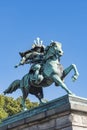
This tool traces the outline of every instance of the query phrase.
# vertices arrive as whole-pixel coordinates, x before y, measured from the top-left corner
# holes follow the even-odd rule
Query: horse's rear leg
[[[21,103],[22,107],[22,108],[24,111],[27,110],[25,103],[26,99],[28,95],[28,90],[26,88],[22,88],[22,91],[23,95]]]
[[[47,101],[47,100],[43,98],[43,93],[42,92],[38,92],[36,95],[36,96],[39,100],[40,101],[40,105],[48,102]]]
[[[43,92],[43,88],[41,87],[37,87],[31,86],[29,90],[29,93],[35,95],[39,100],[41,105],[42,104],[47,102],[44,98]]]
[[[75,64],[73,64],[71,65],[64,70],[63,73],[62,79],[69,74],[69,73],[73,68],[74,72],[74,76],[72,76],[72,80],[74,81],[78,78],[79,74],[77,68]]]

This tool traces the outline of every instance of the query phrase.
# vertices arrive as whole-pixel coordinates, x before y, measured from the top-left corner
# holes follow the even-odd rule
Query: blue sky
[[[24,51],[31,48],[33,42],[36,37],[40,37],[43,41],[45,45],[49,45],[51,40],[53,40],[58,41],[62,43],[64,54],[62,58],[61,56],[61,64],[63,64],[64,68],[68,67],[70,64],[75,63],[77,66],[80,75],[78,79],[75,83],[72,83],[71,78],[73,71],[66,77],[65,82],[70,90],[78,96],[82,97],[87,98],[87,44],[87,0],[33,0],[3,0],[1,1],[0,2],[0,94],[2,94],[4,90],[8,87],[10,83],[16,79],[21,79],[29,70],[30,65],[26,65],[22,67],[16,68],[15,70],[14,65],[18,63],[20,59],[19,53],[20,51]],[[66,92],[60,87],[55,87],[54,84],[48,88],[44,88],[44,96],[47,100],[51,100],[66,94]],[[19,97],[22,91],[18,90],[12,94],[11,94],[7,96],[12,96],[15,98]],[[38,100],[32,95],[29,96],[30,100],[34,101]]]

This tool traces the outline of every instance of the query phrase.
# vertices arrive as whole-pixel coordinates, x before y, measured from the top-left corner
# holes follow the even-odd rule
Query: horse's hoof
[[[76,81],[78,77],[75,75],[73,77],[72,75],[72,80],[74,83],[75,79]]]
[[[69,95],[75,96],[75,94],[73,93],[69,93]]]
[[[44,104],[48,102],[46,99],[41,99],[41,103],[39,104]]]
[[[25,108],[24,107],[23,111],[27,111],[29,109]]]

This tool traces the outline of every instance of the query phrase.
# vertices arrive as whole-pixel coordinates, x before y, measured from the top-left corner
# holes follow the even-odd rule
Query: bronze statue
[[[33,45],[34,46],[33,50],[25,52],[20,54],[22,58],[27,54],[29,53],[28,59],[27,57],[26,60],[24,60],[23,64],[30,63],[31,63],[31,67],[29,71],[21,80],[17,80],[13,81],[9,87],[4,91],[4,94],[11,93],[19,88],[21,89],[23,94],[22,105],[24,110],[26,109],[25,102],[26,99],[29,93],[34,95],[39,99],[40,103],[44,103],[45,102],[43,98],[43,87],[47,87],[51,85],[53,83],[55,83],[55,86],[60,86],[69,94],[73,94],[67,87],[65,83],[64,84],[64,79],[73,68],[74,74],[72,77],[73,82],[74,81],[78,78],[79,74],[75,64],[71,64],[68,68],[64,69],[62,65],[60,63],[60,58],[63,54],[62,46],[61,43],[54,41],[53,41],[46,47],[45,48],[41,41],[40,43],[40,39],[37,39],[38,42]],[[38,44],[38,49],[40,46],[40,50],[43,46],[43,51],[36,51],[39,49],[35,50],[35,48]],[[15,67],[19,67],[17,66],[22,65],[21,62]],[[37,55],[34,60],[35,53]]]

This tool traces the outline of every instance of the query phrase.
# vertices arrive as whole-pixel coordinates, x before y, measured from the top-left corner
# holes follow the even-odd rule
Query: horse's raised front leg
[[[74,75],[72,77],[73,82],[74,81],[78,78],[79,74],[77,68],[75,64],[71,64],[70,66],[66,68],[63,72],[63,74],[62,78],[63,78],[68,75],[71,70],[73,69],[74,71]]]
[[[66,85],[60,78],[57,74],[53,74],[55,75],[52,75],[53,81],[64,89],[68,94],[72,94],[73,96],[73,93],[68,89]]]

